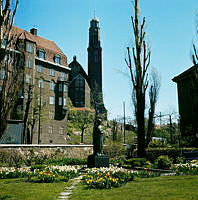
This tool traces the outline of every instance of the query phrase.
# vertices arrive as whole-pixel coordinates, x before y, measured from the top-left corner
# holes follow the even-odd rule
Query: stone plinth
[[[109,167],[109,157],[105,155],[89,155],[88,158],[88,168],[92,168],[94,167],[98,168],[103,167]]]

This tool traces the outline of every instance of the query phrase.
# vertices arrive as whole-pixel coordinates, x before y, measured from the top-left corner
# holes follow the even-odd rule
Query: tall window
[[[44,80],[43,79],[39,79],[38,84],[39,89],[40,88],[44,88]]]
[[[54,81],[50,81],[50,90],[53,91],[55,90],[55,82]]]
[[[28,60],[27,62],[28,68],[33,68],[33,60],[29,59]]]
[[[45,50],[44,49],[40,49],[39,52],[39,58],[44,59],[45,59]]]
[[[6,70],[2,69],[0,71],[0,79],[5,79],[5,71]]]
[[[62,97],[59,97],[58,101],[59,99],[58,104],[60,106],[62,106]]]
[[[50,71],[50,76],[55,76],[55,70],[51,68]]]
[[[54,110],[49,110],[49,119],[54,119]]]
[[[3,46],[6,46],[8,43],[8,39],[6,38],[2,40],[4,41],[2,42]]]
[[[60,135],[63,135],[63,131],[64,131],[63,127],[60,127],[59,132]]]
[[[37,64],[37,71],[41,73],[43,69],[43,66],[39,64],[38,66]]]
[[[23,92],[21,88],[18,90],[18,98],[22,98],[23,96]]]
[[[53,134],[53,126],[51,124],[48,128],[48,132],[49,134]]]
[[[61,83],[59,83],[58,86],[58,91],[61,92],[62,92],[63,88],[63,84]]]
[[[49,104],[54,105],[55,101],[54,96],[50,96],[49,99]]]
[[[26,51],[30,53],[34,53],[34,47],[32,43],[27,43],[26,46]]]
[[[28,74],[26,74],[26,83],[31,84],[32,84],[32,75]]]
[[[55,63],[60,64],[61,64],[61,56],[60,55],[56,55],[54,59],[55,61]]]
[[[62,81],[65,81],[66,79],[66,73],[65,72],[61,72],[61,73],[60,77]]]

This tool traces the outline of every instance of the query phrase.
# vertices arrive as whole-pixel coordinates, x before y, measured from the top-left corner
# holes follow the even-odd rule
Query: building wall
[[[179,110],[180,118],[181,132],[183,136],[196,136],[196,133],[198,133],[198,125],[197,121],[198,115],[197,111],[198,107],[198,93],[196,92],[198,87],[197,84],[192,77],[187,77],[189,78],[183,79],[177,82],[178,92],[178,98]]]
[[[39,143],[44,144],[51,144],[49,143],[58,144],[66,144],[67,120],[67,106],[68,88],[67,84],[69,71],[67,67],[67,60],[66,56],[57,53],[51,50],[44,48],[33,42],[24,39],[25,45],[25,49],[24,53],[25,57],[25,65],[24,82],[25,80],[24,89],[24,109],[25,109],[27,98],[27,91],[30,84],[34,85],[33,86],[33,91],[34,107],[40,107],[40,111],[37,117],[36,123],[33,132],[33,143],[35,144]],[[59,54],[61,57],[61,65],[55,63],[54,57]],[[43,59],[39,58],[39,51],[42,50],[45,52],[45,58]],[[28,45],[33,45],[33,52],[28,52]],[[50,82],[54,81],[54,91],[50,87]],[[51,98],[54,98],[54,104],[49,103]],[[31,75],[31,80],[28,81],[27,75]],[[62,85],[62,91],[59,90],[59,85]],[[55,74],[52,74],[51,70],[54,70]],[[28,64],[31,59],[32,65]],[[38,136],[40,134],[40,140],[39,140]],[[38,122],[40,117],[40,123]],[[64,77],[62,76],[64,72]],[[31,130],[31,127],[28,128]]]

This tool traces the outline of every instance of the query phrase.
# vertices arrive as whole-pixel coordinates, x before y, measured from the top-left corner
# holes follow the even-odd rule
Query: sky
[[[129,78],[129,73],[125,62],[126,52],[126,48],[133,45],[133,35],[131,21],[131,16],[134,15],[132,0],[19,0],[19,6],[15,20],[15,25],[23,29],[28,30],[34,27],[38,29],[38,35],[53,41],[58,45],[67,57],[69,63],[73,60],[73,56],[77,55],[77,60],[87,73],[88,58],[87,54],[88,40],[88,32],[90,21],[95,15],[99,20],[101,36],[103,75],[103,84],[104,102],[107,110],[109,120],[123,115],[123,102],[125,102],[126,110],[126,116],[134,118],[131,100],[131,84]],[[140,0],[140,16],[146,18],[146,39],[151,49],[151,61],[150,68],[156,68],[161,78],[161,86],[156,111],[158,113],[166,114],[178,111],[177,86],[171,79],[176,76],[193,65],[190,57],[193,42],[196,42],[196,16],[198,12],[198,7],[197,0],[167,0],[163,1],[153,0]]]

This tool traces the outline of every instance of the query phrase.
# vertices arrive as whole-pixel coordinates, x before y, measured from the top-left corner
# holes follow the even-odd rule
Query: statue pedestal
[[[88,158],[88,166],[86,167],[90,168],[97,167],[95,168],[105,167],[109,167],[109,157],[105,155],[89,155]]]

